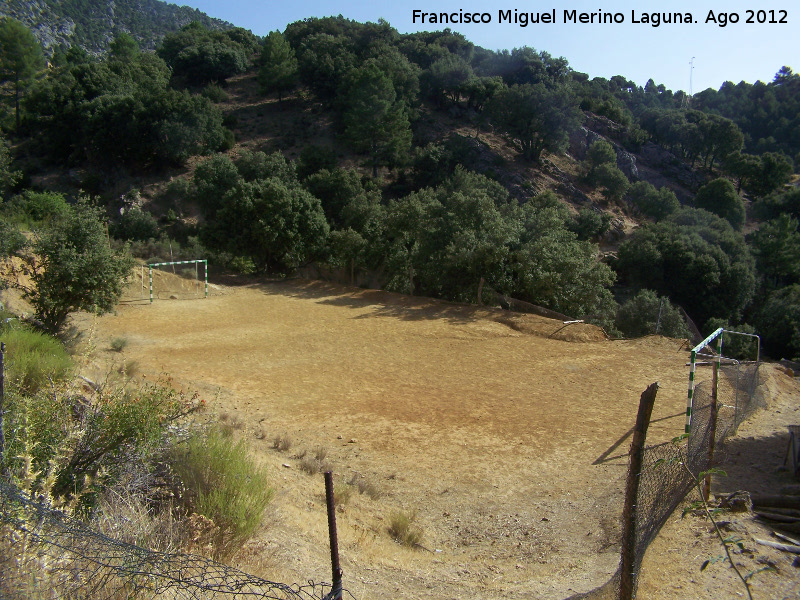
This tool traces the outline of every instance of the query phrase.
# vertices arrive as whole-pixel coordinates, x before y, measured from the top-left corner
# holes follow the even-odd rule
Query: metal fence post
[[[327,511],[330,545],[332,572],[332,588],[330,594],[326,595],[326,600],[342,600],[342,571],[340,565],[338,549],[338,537],[336,527],[335,511],[334,490],[332,472],[327,470],[324,474],[325,482]]]

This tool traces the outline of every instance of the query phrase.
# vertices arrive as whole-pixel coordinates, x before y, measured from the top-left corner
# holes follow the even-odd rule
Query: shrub
[[[664,336],[676,338],[686,338],[690,336],[687,326],[677,308],[673,307],[666,297],[659,298],[656,293],[650,290],[643,289],[633,298],[621,306],[618,311],[615,322],[616,327],[627,337],[638,337],[657,333]]]
[[[273,440],[273,448],[282,452],[288,451],[292,445],[292,441],[288,434],[284,432],[284,434],[276,436]]]
[[[252,536],[261,522],[262,515],[273,495],[265,471],[255,463],[248,453],[248,449],[244,440],[237,441],[215,429],[209,429],[202,433],[191,436],[186,443],[174,449],[171,455],[171,465],[181,481],[186,494],[187,509],[210,519],[215,525],[212,554],[217,561],[232,556],[248,538]]]
[[[128,342],[127,338],[121,337],[117,337],[112,339],[110,343],[111,350],[117,352],[121,352],[127,346]]]
[[[389,522],[389,534],[400,544],[410,547],[419,547],[423,538],[423,530],[414,524],[416,517],[416,513],[408,514],[402,511],[397,511],[391,515]]]
[[[674,193],[664,186],[658,190],[648,182],[640,181],[632,185],[629,189],[627,197],[636,208],[643,214],[652,218],[657,221],[662,219],[677,211],[681,206]]]
[[[215,103],[219,103],[227,101],[229,98],[228,94],[218,85],[214,84],[210,84],[204,88],[201,94],[205,97],[211,101]]]

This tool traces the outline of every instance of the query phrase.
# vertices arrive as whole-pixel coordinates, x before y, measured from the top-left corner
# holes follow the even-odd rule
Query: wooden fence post
[[[623,513],[623,530],[621,558],[620,593],[619,600],[630,600],[634,599],[636,576],[634,569],[636,554],[636,524],[638,513],[637,501],[646,435],[659,386],[657,381],[648,387],[641,395],[637,417],[630,452],[630,464],[627,479],[625,501]]]

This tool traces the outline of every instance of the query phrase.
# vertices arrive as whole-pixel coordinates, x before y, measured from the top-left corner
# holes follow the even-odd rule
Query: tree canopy
[[[109,246],[100,210],[83,201],[75,205],[63,218],[56,221],[33,241],[33,251],[41,259],[32,275],[33,289],[28,291],[27,296],[34,308],[36,316],[50,332],[57,333],[62,329],[69,314],[79,310],[83,310],[102,314],[113,309],[122,293],[124,283],[133,266],[133,260],[125,249],[114,251]]]

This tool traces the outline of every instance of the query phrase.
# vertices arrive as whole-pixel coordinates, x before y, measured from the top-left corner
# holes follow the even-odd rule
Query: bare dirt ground
[[[685,342],[658,337],[610,342],[592,325],[568,325],[535,316],[308,281],[261,282],[237,287],[212,285],[209,298],[142,301],[138,279],[115,315],[77,319],[98,348],[98,373],[123,361],[149,379],[168,372],[179,385],[199,390],[210,406],[206,419],[221,420],[251,439],[255,454],[272,472],[276,496],[265,518],[265,530],[239,555],[239,567],[278,582],[330,581],[323,479],[300,471],[300,455],[324,447],[340,488],[348,481],[367,483],[381,494],[374,499],[355,490],[337,513],[345,587],[359,600],[378,598],[563,598],[601,586],[618,567],[619,519],[630,438],[640,394],[653,380],[661,383],[648,442],[667,441],[683,431],[687,378]],[[716,598],[743,596],[728,568],[718,564],[700,574],[701,561],[720,553],[704,520],[676,515],[646,554],[639,598]],[[800,423],[795,382],[777,371],[771,380],[777,396],[770,423],[758,426],[758,414],[737,451],[749,461],[723,488],[746,487],[752,471],[764,472],[767,487],[782,459],[787,424]],[[752,563],[766,556],[780,572],[755,576],[756,598],[798,598],[797,571],[783,555],[747,541]],[[412,549],[395,544],[388,532],[390,517],[399,510],[414,515],[424,534],[421,548]],[[157,275],[157,297],[168,298],[179,287],[164,274]],[[124,337],[129,342],[121,355],[108,350],[110,339]],[[291,449],[281,453],[272,446],[277,435],[292,439]],[[775,438],[767,449],[760,440]]]

